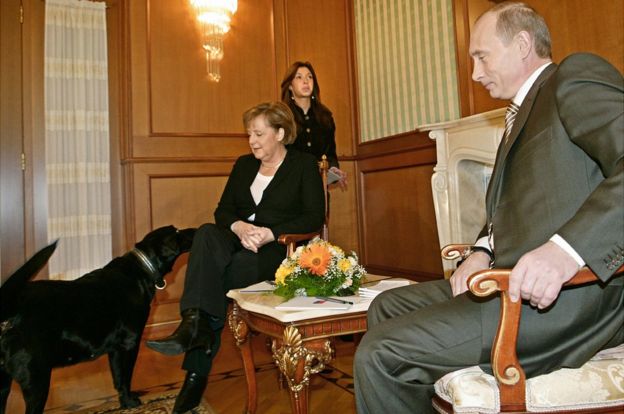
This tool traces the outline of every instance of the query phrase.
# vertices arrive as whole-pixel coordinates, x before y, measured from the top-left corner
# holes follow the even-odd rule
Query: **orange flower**
[[[308,269],[312,273],[319,276],[323,276],[331,259],[331,254],[324,246],[316,244],[307,247],[302,253],[299,261],[300,267]]]

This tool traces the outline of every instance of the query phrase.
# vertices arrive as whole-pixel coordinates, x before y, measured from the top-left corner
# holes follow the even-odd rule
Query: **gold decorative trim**
[[[248,327],[244,320],[241,319],[239,315],[239,311],[237,306],[235,306],[228,316],[228,324],[231,331],[236,341],[236,345],[239,346],[247,341],[249,333]]]
[[[321,351],[315,351],[307,349],[303,344],[303,340],[300,332],[295,326],[289,325],[284,330],[283,339],[280,347],[276,338],[272,342],[272,348],[273,358],[277,366],[286,378],[289,388],[294,395],[295,399],[299,399],[299,394],[303,389],[309,385],[310,377],[324,369],[325,365],[331,360],[332,353],[329,338],[324,341]],[[303,371],[301,376],[300,367],[303,363]]]

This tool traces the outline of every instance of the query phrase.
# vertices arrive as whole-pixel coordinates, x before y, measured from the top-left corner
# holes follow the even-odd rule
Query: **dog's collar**
[[[137,257],[147,271],[153,278],[155,281],[155,285],[157,289],[164,289],[166,286],[166,282],[159,273],[154,265],[143,251],[135,247],[130,251],[133,255]]]

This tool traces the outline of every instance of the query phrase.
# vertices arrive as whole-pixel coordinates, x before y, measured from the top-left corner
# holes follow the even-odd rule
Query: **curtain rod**
[[[80,0],[82,1],[99,2],[107,3],[106,2],[106,1],[89,0]],[[108,9],[112,8],[113,6],[106,4],[105,8]],[[45,0],[42,0],[40,1],[45,3]]]

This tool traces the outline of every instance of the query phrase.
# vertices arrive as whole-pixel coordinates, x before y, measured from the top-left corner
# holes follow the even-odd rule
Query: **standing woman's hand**
[[[336,167],[331,167],[330,170],[331,171],[340,177],[340,178],[336,183],[332,184],[332,186],[337,185],[341,188],[342,192],[347,190],[347,173],[343,171]]]

